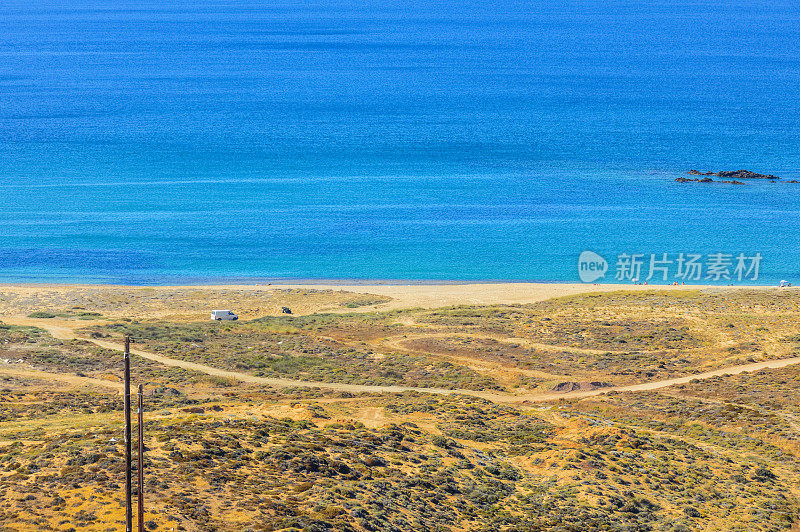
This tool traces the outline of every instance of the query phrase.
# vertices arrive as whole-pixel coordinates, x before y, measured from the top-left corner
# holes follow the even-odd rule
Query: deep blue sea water
[[[293,278],[578,281],[577,258],[584,249],[598,252],[611,263],[605,281],[612,281],[618,254],[739,254],[763,256],[758,284],[800,279],[800,184],[756,182],[743,186],[674,183],[687,169],[722,170],[748,169],[800,180],[800,5],[795,0],[743,1],[378,1],[217,2],[104,0],[63,2],[6,0],[0,3],[0,282],[186,283]]]

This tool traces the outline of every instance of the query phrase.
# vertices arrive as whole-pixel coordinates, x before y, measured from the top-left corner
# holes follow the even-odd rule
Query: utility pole
[[[125,422],[124,435],[125,445],[126,501],[126,532],[132,532],[132,490],[131,457],[131,426],[130,403],[130,336],[125,336],[124,351],[124,415]]]
[[[144,532],[144,451],[143,436],[144,432],[143,427],[143,387],[141,383],[138,386],[138,408],[137,412],[138,416],[138,458],[137,462],[138,484],[138,494],[137,498],[138,506],[138,517],[137,521],[138,527],[138,532]]]

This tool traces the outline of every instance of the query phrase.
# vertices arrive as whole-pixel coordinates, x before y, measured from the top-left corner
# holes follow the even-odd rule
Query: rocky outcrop
[[[695,179],[688,178],[680,177],[674,180],[677,182],[682,183],[696,182],[701,183],[710,183],[714,182],[711,178]]]
[[[677,178],[675,181],[681,183],[723,183],[737,185],[745,185],[740,179],[766,179],[773,183],[782,178],[774,175],[761,174],[747,170],[711,172],[703,172],[693,169],[688,172],[688,175],[695,176],[703,176],[694,179],[682,177]],[[709,176],[724,178],[720,180],[714,180]],[[793,180],[791,181],[785,181],[790,183],[798,181]]]
[[[699,183],[724,183],[738,185],[745,185],[745,183],[740,181],[732,180],[721,180],[715,181],[710,178],[706,177],[702,179],[695,179],[679,177],[675,181],[681,183],[688,183],[692,182]]]
[[[747,170],[728,171],[712,172],[702,172],[693,169],[688,172],[689,175],[700,176],[712,176],[731,179],[769,179],[771,180],[780,179],[780,177],[772,175],[761,174]]]
[[[590,382],[563,382],[556,385],[551,389],[554,392],[589,391],[603,388],[607,388],[613,386],[609,383],[596,381]]]

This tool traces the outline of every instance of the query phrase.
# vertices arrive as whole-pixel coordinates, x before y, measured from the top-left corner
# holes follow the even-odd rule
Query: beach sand
[[[653,285],[611,284],[594,285],[584,284],[533,283],[484,283],[480,284],[442,284],[422,285],[418,284],[396,285],[373,284],[344,286],[340,285],[285,285],[297,289],[307,289],[311,288],[360,292],[391,297],[392,301],[381,307],[389,309],[417,307],[432,308],[456,305],[527,304],[554,298],[593,292],[609,292],[622,290],[629,291],[707,289],[731,290],[735,287]]]
[[[686,286],[658,285],[510,283],[418,284],[378,282],[351,284],[337,283],[323,284],[227,285],[191,286],[151,286],[12,284],[0,285],[0,316],[23,318],[35,312],[49,312],[68,315],[58,317],[69,319],[101,319],[105,318],[160,319],[183,321],[206,320],[212,309],[231,309],[244,320],[279,314],[285,305],[298,315],[320,312],[365,312],[412,308],[432,308],[461,305],[526,304],[564,296],[625,290],[637,292],[699,290],[724,291],[750,289],[755,287]],[[98,313],[102,316],[80,316],[90,312]]]

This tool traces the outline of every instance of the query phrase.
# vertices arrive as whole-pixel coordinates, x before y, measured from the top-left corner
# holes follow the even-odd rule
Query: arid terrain
[[[146,530],[536,531],[800,531],[800,289],[767,289],[499,284],[495,285],[170,287],[0,286],[0,530],[119,531],[123,522],[122,338],[131,335],[134,383],[145,385],[146,483]],[[211,322],[211,309],[231,309],[242,317],[237,322]]]

